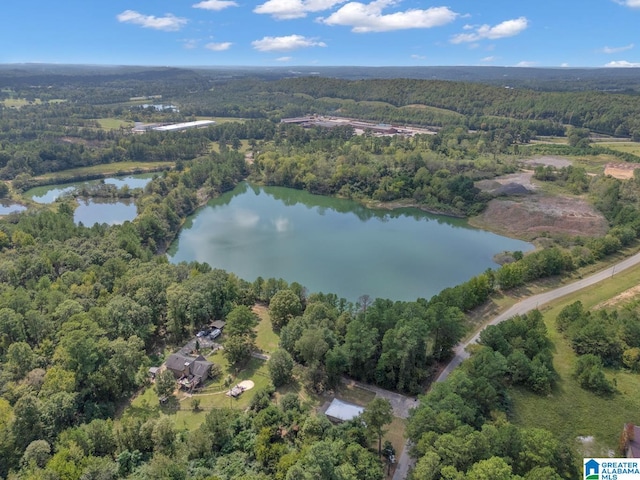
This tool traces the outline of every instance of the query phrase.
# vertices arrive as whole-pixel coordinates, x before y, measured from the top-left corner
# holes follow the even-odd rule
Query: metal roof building
[[[217,122],[210,120],[199,120],[197,121],[187,122],[169,125],[154,127],[153,130],[158,131],[177,131],[184,130],[192,128],[196,128],[209,126],[214,124]]]
[[[326,410],[325,415],[334,421],[341,422],[352,420],[363,413],[364,408],[359,406],[336,399],[334,399]]]

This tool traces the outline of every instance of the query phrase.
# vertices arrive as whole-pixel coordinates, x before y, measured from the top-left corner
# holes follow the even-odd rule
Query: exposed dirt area
[[[616,306],[620,304],[628,303],[634,300],[640,293],[640,284],[627,290],[612,298],[598,304],[593,307],[593,309],[599,309],[611,307]]]
[[[604,173],[605,175],[609,175],[617,179],[624,179],[622,180],[630,179],[634,177],[634,172],[638,167],[638,165],[630,164],[618,164],[610,163],[605,166]]]
[[[589,204],[581,199],[565,197],[547,197],[537,194],[515,200],[502,198],[491,200],[486,210],[476,218],[471,220],[472,224],[480,225],[499,232],[503,232],[511,236],[526,238],[535,237],[542,233],[590,236],[604,235],[608,228],[607,220]]]
[[[543,233],[589,236],[604,235],[609,227],[607,221],[592,205],[580,198],[565,196],[548,196],[540,192],[533,180],[533,171],[525,171],[507,175],[490,180],[479,182],[475,185],[484,191],[503,195],[490,201],[486,210],[480,215],[470,220],[470,224],[515,237],[531,239]],[[572,164],[568,159],[557,157],[537,157],[523,162],[528,165],[551,165],[559,169]]]
[[[561,157],[549,156],[540,156],[529,159],[522,161],[526,165],[535,166],[540,165],[547,166],[551,166],[556,168],[569,167],[572,163],[569,159]]]

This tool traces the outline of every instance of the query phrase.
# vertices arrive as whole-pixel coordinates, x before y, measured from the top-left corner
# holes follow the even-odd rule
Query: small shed
[[[219,329],[222,330],[226,324],[226,322],[222,320],[216,320],[211,323],[211,327],[215,329]]]
[[[160,369],[160,367],[150,367],[148,370],[149,375],[152,380],[156,380],[155,379]]]
[[[338,423],[351,420],[357,417],[363,413],[364,408],[357,405],[342,401],[336,398],[330,404],[325,413],[330,420]]]

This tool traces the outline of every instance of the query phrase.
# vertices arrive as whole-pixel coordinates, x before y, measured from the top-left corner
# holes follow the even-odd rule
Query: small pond
[[[26,210],[26,208],[28,208],[23,205],[15,203],[0,203],[0,215],[7,215],[11,213],[21,212],[22,211]]]
[[[78,206],[75,210],[74,215],[74,220],[77,225],[81,223],[85,226],[90,227],[96,223],[105,223],[110,225],[121,224],[125,222],[134,220],[137,215],[137,211],[135,203],[133,199],[114,199],[92,198],[88,199],[78,198]]]
[[[159,173],[146,173],[144,174],[138,174],[119,177],[111,177],[103,179],[79,182],[76,182],[35,187],[26,191],[24,195],[38,203],[47,204],[52,203],[65,194],[71,193],[84,186],[95,185],[102,183],[115,186],[119,189],[127,185],[130,189],[139,188],[143,188]]]

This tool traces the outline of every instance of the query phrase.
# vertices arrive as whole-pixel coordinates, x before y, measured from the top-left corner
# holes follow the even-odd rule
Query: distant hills
[[[0,64],[0,82],[5,86],[28,83],[40,85],[44,83],[54,84],[78,81],[85,82],[90,79],[148,80],[199,76],[218,79],[250,77],[273,80],[291,77],[317,76],[347,79],[380,79],[403,78],[474,82],[508,87],[550,91],[580,91],[593,90],[632,94],[640,92],[640,68],[537,68],[470,66],[365,67],[359,66],[342,66],[326,67],[308,66],[264,67],[213,66],[169,67],[37,64],[36,64]]]

